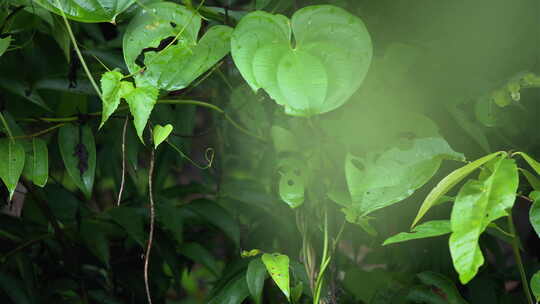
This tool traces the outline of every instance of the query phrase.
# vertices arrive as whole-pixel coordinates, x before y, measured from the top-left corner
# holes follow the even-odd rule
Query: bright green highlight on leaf
[[[372,57],[372,45],[370,36],[364,24],[359,18],[340,8],[329,5],[318,5],[301,8],[293,15],[291,20],[282,15],[275,15],[261,11],[256,11],[244,16],[234,30],[231,41],[231,51],[234,61],[244,78],[253,90],[264,89],[276,102],[284,107],[287,114],[298,116],[311,116],[331,111],[344,104],[359,87],[367,73]],[[294,32],[294,46],[291,41]]]
[[[124,58],[130,72],[134,74],[145,71],[139,75],[144,81],[157,88],[169,91],[185,88],[198,77],[208,70],[226,55],[230,49],[230,39],[232,28],[222,25],[214,26],[208,29],[202,38],[198,40],[198,34],[201,27],[201,17],[193,10],[172,2],[159,2],[149,5],[131,20],[124,36],[123,43]],[[142,62],[138,60],[139,56],[143,58]]]
[[[433,205],[436,204],[439,199],[449,191],[457,184],[475,170],[484,164],[496,157],[505,154],[505,152],[495,152],[470,163],[460,168],[455,170],[440,181],[430,192],[422,204],[411,226],[414,227]]]
[[[51,11],[57,14],[61,14],[60,10],[63,10],[67,18],[82,22],[89,22],[93,23],[102,22],[110,22],[114,23],[117,16],[137,1],[133,0],[94,0],[88,1],[66,0],[35,0],[38,4]]]
[[[450,221],[448,220],[435,220],[433,221],[426,222],[413,228],[412,232],[409,233],[403,232],[391,237],[384,241],[383,245],[387,245],[416,239],[420,239],[439,236],[450,233],[451,232]]]
[[[540,301],[540,271],[538,272],[536,272],[532,277],[530,283],[530,287],[532,291],[534,296],[537,303]]]
[[[276,253],[269,254],[264,253],[261,258],[267,270],[271,277],[286,297],[290,301],[290,288],[289,265],[289,257],[285,255]]]
[[[460,190],[455,200],[451,216],[451,224],[452,232],[449,243],[450,250],[455,269],[459,274],[460,280],[464,285],[475,276],[480,266],[485,262],[478,243],[479,238],[491,222],[508,215],[507,210],[513,206],[519,181],[517,167],[514,160],[502,158],[493,163],[493,173],[484,180],[469,180]]]
[[[6,186],[9,192],[9,200],[11,200],[15,191],[25,163],[25,152],[23,147],[20,143],[16,141],[11,139],[4,138],[0,140],[0,159],[2,160],[0,163],[0,178]]]
[[[8,48],[10,44],[12,39],[11,36],[6,36],[8,37],[0,38],[0,56],[2,56]]]
[[[157,149],[157,148],[162,142],[166,140],[172,131],[174,127],[170,124],[168,124],[164,126],[159,125],[155,125],[152,134],[153,134],[153,138],[154,148]]]

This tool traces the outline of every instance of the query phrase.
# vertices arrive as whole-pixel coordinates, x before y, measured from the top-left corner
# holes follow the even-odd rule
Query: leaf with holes
[[[0,178],[4,183],[8,189],[9,193],[9,200],[12,198],[18,183],[20,177],[24,167],[25,161],[25,152],[23,146],[15,140],[4,138],[0,140],[0,159],[3,159],[0,163]]]
[[[286,203],[292,208],[296,208],[303,204],[304,200],[304,196],[306,179],[306,175],[300,167],[296,165],[294,161],[286,161],[281,173],[279,184],[279,194],[282,200]]]
[[[115,23],[116,17],[134,3],[135,3],[135,0],[94,0],[88,1],[66,0],[36,0],[37,3],[48,10],[60,15],[62,10],[63,10],[67,18],[81,22],[97,23],[98,22],[108,22]]]
[[[286,255],[275,253],[271,254],[264,254],[261,258],[267,270],[271,277],[286,297],[290,301],[290,288],[289,265],[289,257]]]
[[[484,180],[469,180],[460,190],[455,200],[451,215],[451,226],[452,232],[449,243],[450,250],[455,269],[459,274],[460,280],[464,285],[473,278],[484,261],[478,242],[480,236],[491,222],[508,215],[507,210],[513,206],[519,181],[517,167],[514,160],[501,158],[493,164],[493,173]]]
[[[244,78],[253,90],[264,89],[276,102],[284,107],[287,114],[298,116],[310,116],[327,112],[335,109],[345,103],[348,99],[359,87],[366,75],[372,58],[372,42],[364,24],[359,18],[340,8],[329,5],[318,5],[303,8],[297,11],[290,20],[282,15],[275,15],[261,11],[255,11],[243,17],[233,32],[231,43],[231,51],[234,61]],[[291,41],[291,33],[294,33],[294,45]]]
[[[96,165],[96,150],[94,138],[91,128],[87,125],[77,126],[73,124],[67,124],[60,128],[58,136],[59,147],[63,162],[69,175],[75,184],[84,194],[87,199],[91,197],[94,181]]]
[[[186,87],[198,77],[208,70],[226,55],[230,49],[230,38],[232,30],[229,26],[218,25],[211,27],[199,41],[197,39],[201,25],[201,18],[196,12],[176,3],[168,2],[159,2],[148,6],[146,10],[142,10],[130,23],[123,38],[124,57],[130,73],[140,73],[140,77],[153,86],[168,91],[181,89]]]
[[[30,150],[27,154],[23,172],[23,174],[27,179],[31,181],[36,185],[43,188],[46,184],[48,179],[48,151],[46,141],[33,137],[30,143]]]

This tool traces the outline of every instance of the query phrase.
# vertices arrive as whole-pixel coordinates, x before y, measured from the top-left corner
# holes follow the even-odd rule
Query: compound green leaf
[[[493,165],[493,173],[484,180],[470,180],[462,187],[457,196],[452,209],[451,220],[452,235],[450,237],[449,246],[455,269],[459,274],[460,280],[464,285],[473,278],[484,261],[478,242],[480,236],[492,221],[508,215],[507,210],[513,206],[519,180],[518,176],[517,167],[514,160],[502,158]]]
[[[361,215],[366,215],[376,210],[403,200],[413,194],[415,190],[424,185],[437,171],[443,159],[463,160],[463,155],[452,150],[444,139],[438,137],[414,139],[408,142],[411,147],[395,147],[381,153],[369,153],[364,157],[360,158],[349,154],[346,158],[345,169],[346,179],[352,202],[352,207],[358,210]]]
[[[87,125],[78,126],[73,124],[66,124],[60,128],[58,136],[59,147],[63,162],[69,175],[77,186],[84,194],[87,198],[91,197],[94,181],[96,165],[96,150],[94,137],[91,128]]]
[[[139,138],[144,143],[142,136],[148,120],[155,104],[159,93],[157,88],[150,86],[140,86],[132,90],[124,96],[128,104],[131,113],[134,118],[133,122]]]
[[[9,200],[12,198],[25,164],[25,152],[23,146],[15,140],[4,138],[0,140],[0,157],[3,161],[0,162],[0,178],[6,186],[9,192]]]
[[[230,49],[230,38],[232,31],[231,27],[219,25],[211,27],[198,42],[197,38],[201,24],[201,18],[196,12],[176,3],[168,2],[161,2],[148,5],[147,10],[142,10],[130,23],[125,33],[123,42],[124,50],[124,57],[130,73],[137,73],[145,71],[138,76],[151,85],[164,90],[177,90],[187,87],[190,83],[209,69],[228,53]],[[171,62],[176,63],[172,67]]]
[[[263,254],[261,258],[267,270],[271,277],[289,301],[290,299],[290,288],[289,265],[289,257],[282,254],[274,253],[272,254]]]
[[[31,149],[27,155],[23,171],[24,176],[31,181],[36,185],[40,187],[44,187],[47,183],[49,170],[48,161],[48,151],[46,142],[43,140],[36,137],[32,138],[30,147]]]
[[[418,222],[427,212],[430,208],[438,202],[440,198],[471,173],[478,168],[496,157],[503,155],[506,152],[496,152],[485,156],[462,167],[453,171],[439,182],[430,192],[422,204],[411,226],[414,227]]]
[[[63,10],[67,18],[81,22],[97,23],[98,22],[108,22],[115,23],[116,17],[134,3],[135,3],[135,0],[91,0],[87,1],[73,0],[36,0],[37,3],[48,10],[60,15],[62,10]]]
[[[433,221],[425,222],[413,228],[412,232],[409,233],[403,232],[393,236],[384,241],[383,245],[387,245],[406,241],[415,239],[419,239],[439,236],[451,233],[450,220],[435,220]]]
[[[538,272],[536,272],[532,277],[530,283],[530,287],[532,291],[537,303],[540,301],[540,271]]]
[[[264,283],[267,277],[267,272],[264,264],[260,258],[257,258],[250,261],[246,274],[246,280],[249,291],[252,298],[255,304],[262,304],[262,294],[264,286]]]
[[[173,126],[170,124],[168,124],[164,126],[159,125],[155,125],[152,134],[153,134],[153,138],[154,148],[158,149],[157,148],[163,141],[167,139],[167,138],[173,130]]]
[[[8,37],[0,38],[0,56],[2,56],[9,46],[11,42],[11,36],[6,36]]]
[[[371,61],[372,53],[371,39],[362,21],[357,17],[340,8],[329,5],[308,6],[297,11],[290,21],[284,16],[255,11],[243,17],[233,32],[231,43],[231,54],[241,74],[253,90],[264,89],[276,102],[284,107],[287,114],[298,116],[309,116],[328,112],[342,105],[357,90],[367,73]],[[295,46],[291,42],[291,31],[295,36]]]

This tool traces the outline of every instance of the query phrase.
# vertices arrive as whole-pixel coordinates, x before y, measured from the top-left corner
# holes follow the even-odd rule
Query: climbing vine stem
[[[526,296],[528,304],[533,304],[535,303],[532,298],[529,287],[528,282],[526,275],[519,248],[519,236],[517,235],[512,215],[510,210],[508,217],[507,216],[510,232],[513,236],[512,241],[512,247],[515,258],[516,263],[519,270],[520,275],[522,283],[522,288]]]

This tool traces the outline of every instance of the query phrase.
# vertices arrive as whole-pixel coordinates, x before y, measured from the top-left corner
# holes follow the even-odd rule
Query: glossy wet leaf
[[[289,266],[289,257],[282,254],[274,253],[272,254],[263,254],[261,258],[267,270],[271,277],[289,301],[290,299],[290,289]]]
[[[142,10],[130,23],[124,36],[123,44],[125,61],[131,73],[145,72],[139,76],[151,85],[164,90],[178,90],[186,87],[214,65],[228,53],[230,48],[230,37],[232,30],[229,26],[218,25],[211,27],[200,40],[197,39],[201,23],[201,18],[196,12],[176,3],[168,2],[159,2],[147,6],[147,10]],[[171,62],[176,63],[171,67]],[[174,37],[178,38],[173,42]]]
[[[260,258],[257,258],[250,261],[246,274],[246,280],[248,288],[250,292],[251,297],[255,304],[262,304],[262,297],[263,293],[264,283],[267,277],[267,272],[264,264]]]
[[[450,220],[435,220],[423,223],[413,228],[413,229],[410,233],[404,232],[398,234],[391,237],[384,241],[383,245],[387,245],[416,239],[420,239],[439,236],[451,233]]]
[[[455,269],[459,274],[460,280],[464,285],[475,276],[480,266],[485,262],[478,243],[479,238],[491,222],[508,215],[507,210],[513,206],[519,181],[517,167],[514,160],[508,159],[500,159],[494,165],[492,174],[486,180],[469,180],[460,190],[454,203],[451,216],[451,224],[452,232],[449,243],[450,250]]]
[[[284,107],[287,114],[299,116],[309,116],[328,112],[342,105],[358,88],[366,75],[371,61],[372,53],[371,39],[363,23],[359,18],[340,8],[329,5],[317,5],[303,8],[297,11],[290,20],[282,15],[276,15],[260,11],[255,11],[243,17],[233,32],[231,43],[231,52],[235,63],[244,78],[253,90],[264,89],[276,102]],[[291,42],[292,32],[294,34],[295,46]]]
[[[19,142],[5,138],[0,139],[0,159],[3,159],[0,163],[0,178],[7,188],[9,192],[9,200],[12,198],[23,170],[25,162],[25,152],[23,146]]]
[[[418,222],[437,201],[457,184],[475,170],[484,164],[495,158],[504,154],[504,152],[494,152],[496,153],[489,154],[462,167],[453,171],[439,182],[430,192],[422,204],[411,226],[414,227]]]
[[[128,91],[130,92],[124,96],[129,106],[130,112],[134,118],[133,121],[137,134],[142,143],[144,142],[143,137],[143,133],[150,115],[157,100],[158,95],[159,91],[155,87],[149,86],[141,86]]]
[[[110,22],[114,23],[117,16],[137,1],[133,0],[92,0],[88,1],[68,0],[36,0],[37,3],[47,9],[55,13],[61,15],[60,11],[63,10],[67,18],[81,22],[90,22],[94,23],[101,22]]]
[[[11,42],[12,39],[11,36],[7,36],[3,38],[0,38],[0,56],[2,56],[9,46]]]
[[[30,150],[27,154],[23,172],[24,176],[31,181],[36,185],[40,187],[44,187],[48,181],[49,171],[49,164],[47,144],[44,140],[35,137],[30,140]]]
[[[75,184],[84,194],[87,198],[91,197],[94,181],[96,165],[96,150],[93,132],[88,125],[82,125],[66,124],[60,128],[58,135],[58,140],[60,152],[67,172]]]
[[[155,125],[153,131],[153,138],[154,148],[157,148],[162,142],[166,140],[172,131],[174,127],[170,124],[168,124],[164,126],[159,125]]]
[[[532,291],[533,295],[538,303],[540,300],[540,271],[538,272],[536,272],[532,277],[530,283],[530,287]]]
[[[346,158],[345,169],[346,179],[351,198],[351,207],[357,210],[359,214],[366,215],[376,210],[398,202],[412,195],[414,191],[424,185],[437,171],[443,159],[463,160],[463,155],[452,150],[443,138],[422,138],[409,141],[404,147],[395,147],[381,153],[368,153],[364,158],[356,157],[350,154]]]

